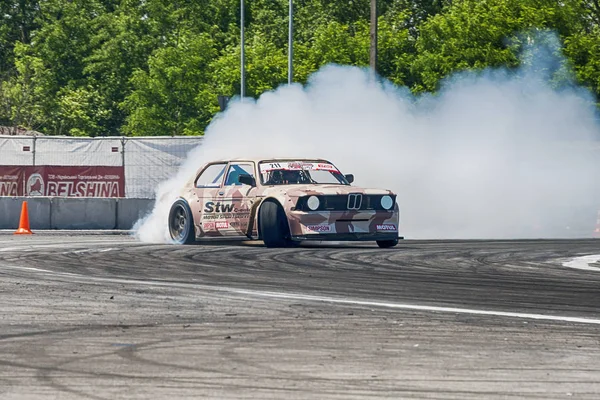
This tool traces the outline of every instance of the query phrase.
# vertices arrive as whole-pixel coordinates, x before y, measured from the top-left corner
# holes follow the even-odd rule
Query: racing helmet
[[[284,183],[299,183],[299,180],[300,176],[299,171],[293,170],[283,170],[281,171],[282,175],[282,179]]]

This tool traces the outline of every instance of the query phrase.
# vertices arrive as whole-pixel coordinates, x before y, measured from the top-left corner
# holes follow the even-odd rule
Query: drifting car
[[[389,190],[367,189],[351,186],[354,179],[353,175],[343,175],[333,163],[322,159],[237,159],[210,162],[199,169],[184,186],[179,197],[172,205],[168,219],[169,234],[175,243],[186,244],[212,238],[261,239],[267,247],[285,247],[301,241],[375,241],[381,249],[398,245],[399,211],[395,194]]]

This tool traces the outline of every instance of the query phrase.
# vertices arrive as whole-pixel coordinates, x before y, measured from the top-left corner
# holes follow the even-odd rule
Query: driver
[[[273,170],[271,175],[266,184],[270,185],[274,185],[295,184],[300,183],[300,171],[292,170]]]
[[[284,170],[282,173],[283,184],[295,184],[299,183],[299,171],[295,171]]]

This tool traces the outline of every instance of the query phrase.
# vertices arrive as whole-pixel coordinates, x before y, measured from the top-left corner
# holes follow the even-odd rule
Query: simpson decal
[[[331,226],[327,225],[307,225],[306,228],[310,231],[314,232],[321,233],[331,232]]]

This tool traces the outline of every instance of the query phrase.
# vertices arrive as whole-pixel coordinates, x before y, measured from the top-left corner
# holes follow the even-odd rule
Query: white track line
[[[563,263],[563,266],[576,269],[600,272],[600,268],[598,267],[590,266],[590,264],[596,263],[600,261],[600,255],[589,255],[585,256],[577,257],[569,261]]]
[[[266,298],[273,298],[291,300],[301,300],[334,304],[354,305],[395,309],[477,315],[539,320],[578,323],[600,325],[600,319],[540,314],[497,311],[462,308],[399,303],[366,300],[301,294],[241,289],[226,287],[217,287],[206,285],[190,283],[183,283],[116,278],[93,277],[71,273],[57,272],[37,268],[27,267],[0,265],[0,269],[5,268],[35,272],[58,277],[67,277],[71,279],[78,279],[89,284],[91,281],[166,287],[202,290]]]

